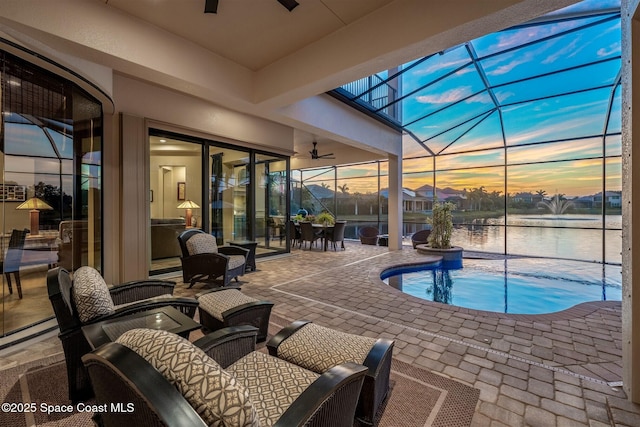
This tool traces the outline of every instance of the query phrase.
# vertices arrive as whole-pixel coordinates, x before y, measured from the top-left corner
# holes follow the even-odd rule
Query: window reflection
[[[20,249],[21,255],[13,266],[3,262],[4,273],[11,273],[14,280],[20,279],[21,285],[19,292],[9,292],[7,275],[3,275],[3,310],[0,314],[0,334],[4,335],[52,317],[52,308],[47,299],[46,276],[48,269],[57,266],[72,271],[86,264],[100,270],[102,265],[101,246],[102,221],[101,194],[101,159],[102,109],[99,103],[69,82],[9,54],[0,51],[2,94],[2,151],[0,155],[0,166],[2,170],[3,199],[0,205],[0,222],[3,226],[1,240],[2,259],[11,251],[17,250],[10,243],[11,238],[18,230],[27,232]]]

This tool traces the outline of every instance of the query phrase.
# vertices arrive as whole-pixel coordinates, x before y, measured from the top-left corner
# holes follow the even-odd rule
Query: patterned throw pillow
[[[73,275],[73,282],[72,293],[77,312],[80,319],[83,323],[91,320],[99,316],[110,314],[114,312],[114,305],[108,287],[100,273],[92,267],[84,266],[77,269]]]
[[[259,419],[250,398],[248,390],[238,383],[235,378],[224,370],[201,350],[185,339],[163,330],[134,329],[124,333],[115,341],[130,348],[146,360],[177,388],[208,426],[259,426]]]
[[[248,389],[260,416],[260,424],[264,426],[273,426],[287,409],[320,375],[259,351],[253,351],[227,368],[227,372],[233,374],[239,383],[244,385]]]
[[[217,253],[218,251],[217,245],[215,237],[209,234],[205,233],[197,233],[188,239],[186,243],[187,250],[190,255],[195,255],[205,253]]]
[[[322,373],[335,366],[348,362],[363,363],[366,357],[377,340],[373,338],[346,333],[314,324],[309,322],[280,344],[277,350],[278,357],[315,372]]]

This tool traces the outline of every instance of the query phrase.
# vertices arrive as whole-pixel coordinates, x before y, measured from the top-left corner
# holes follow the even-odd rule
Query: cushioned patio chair
[[[268,301],[261,301],[243,294],[240,287],[233,286],[214,289],[197,295],[196,297],[199,303],[199,315],[200,323],[211,332],[225,327],[245,325],[250,325],[258,328],[258,332],[257,341],[263,341],[267,338],[269,320],[271,311],[274,304]]]
[[[360,237],[361,244],[370,245],[377,245],[379,231],[376,227],[370,226],[366,226],[359,229],[358,233],[359,239]]]
[[[219,364],[198,347],[198,342],[192,343],[166,331],[143,329],[136,329],[124,333],[117,341],[106,344],[82,358],[89,372],[96,396],[96,404],[110,406],[119,402],[131,403],[135,410],[129,412],[107,411],[99,414],[101,426],[108,427],[137,426],[256,426],[304,426],[351,427],[358,397],[366,368],[354,363],[348,363],[334,368],[322,376],[259,351],[250,351],[228,366]],[[224,345],[233,345],[233,340],[227,339]]]
[[[431,233],[431,229],[425,229],[417,232],[412,235],[411,238],[413,248],[416,249],[416,246],[422,244],[428,244],[428,238]]]
[[[92,350],[81,329],[83,326],[160,307],[172,306],[193,319],[198,305],[197,300],[190,298],[178,298],[172,297],[175,282],[159,280],[149,280],[130,282],[109,288],[98,272],[90,267],[81,267],[73,274],[73,281],[69,272],[60,267],[49,270],[47,277],[48,294],[59,326],[60,332],[58,336],[61,341],[65,355],[69,388],[69,399],[73,402],[84,400],[92,395],[88,377],[80,357]]]
[[[332,367],[348,361],[352,361],[363,365],[368,368],[360,396],[356,413],[357,419],[366,424],[373,424],[377,413],[388,393],[392,354],[394,341],[386,339],[377,339],[343,332],[317,325],[305,320],[292,322],[269,340],[267,344],[269,354],[285,360],[317,373],[324,373]]]
[[[190,229],[181,233],[178,238],[182,254],[181,258],[184,283],[189,283],[189,289],[197,282],[207,283],[222,286],[228,285],[233,278],[238,282],[238,277],[244,274],[249,250],[238,246],[218,246],[215,237],[198,229]]]

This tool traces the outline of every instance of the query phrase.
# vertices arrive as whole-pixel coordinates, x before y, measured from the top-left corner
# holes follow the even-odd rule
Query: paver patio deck
[[[257,271],[241,277],[243,292],[255,298],[266,299],[275,303],[273,313],[288,320],[307,319],[322,325],[366,336],[390,338],[396,340],[394,357],[404,362],[439,373],[480,389],[480,398],[473,421],[473,426],[640,426],[640,406],[627,401],[621,386],[621,302],[586,303],[558,313],[539,315],[511,315],[473,310],[429,302],[405,294],[383,283],[379,277],[381,271],[393,265],[424,262],[425,257],[408,247],[401,251],[390,251],[385,247],[369,246],[347,241],[346,251],[294,250],[291,255],[260,262]],[[49,338],[31,350],[21,350],[0,355],[0,369],[33,358],[33,351],[51,354],[59,344],[56,338]],[[197,285],[191,289],[179,284],[176,294],[192,295],[203,289]]]

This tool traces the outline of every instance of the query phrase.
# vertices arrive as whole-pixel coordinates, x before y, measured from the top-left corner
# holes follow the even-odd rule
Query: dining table
[[[329,236],[333,233],[334,227],[334,225],[317,224],[315,223],[312,225],[315,231],[319,232],[321,237],[321,242],[323,246],[323,250],[327,252],[328,242],[327,236]]]

